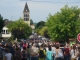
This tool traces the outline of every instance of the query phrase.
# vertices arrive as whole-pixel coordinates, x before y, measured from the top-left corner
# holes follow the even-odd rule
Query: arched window
[[[26,16],[29,17],[29,14]]]
[[[26,18],[28,16],[26,13]]]
[[[25,18],[25,13],[24,16]]]
[[[2,30],[2,34],[5,34],[5,30]]]
[[[29,18],[24,18],[24,21],[29,21]]]

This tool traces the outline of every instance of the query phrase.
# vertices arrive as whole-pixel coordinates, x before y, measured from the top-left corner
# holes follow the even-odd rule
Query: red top
[[[69,55],[70,53],[69,52],[69,48],[65,48],[65,55]]]

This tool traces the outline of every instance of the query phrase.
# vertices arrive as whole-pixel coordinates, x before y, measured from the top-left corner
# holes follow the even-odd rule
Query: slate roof
[[[26,2],[23,12],[30,12],[28,7],[27,2]]]

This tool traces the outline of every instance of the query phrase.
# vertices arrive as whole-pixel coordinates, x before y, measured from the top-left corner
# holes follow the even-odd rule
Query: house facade
[[[4,26],[0,35],[0,37],[2,37],[6,39],[7,38],[11,37],[11,33],[9,32],[7,27],[5,25],[5,28]]]

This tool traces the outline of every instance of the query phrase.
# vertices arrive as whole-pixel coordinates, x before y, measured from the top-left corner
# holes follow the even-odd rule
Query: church
[[[27,2],[26,2],[23,12],[23,14],[24,22],[28,24],[30,27],[30,12],[28,7]]]
[[[34,25],[30,25],[30,12],[29,8],[27,4],[27,2],[26,2],[23,12],[23,16],[24,22],[28,24],[34,31],[35,27]]]
[[[27,2],[26,3],[23,10],[23,16],[24,22],[28,24],[32,29],[32,33],[35,28],[35,26],[34,25],[30,25],[30,11],[28,7]],[[0,33],[0,38],[5,39],[9,38],[10,36],[11,38],[11,34],[12,33],[8,32],[8,28],[6,26],[8,24],[12,22],[13,21],[5,21],[5,25],[2,30],[1,35]]]

